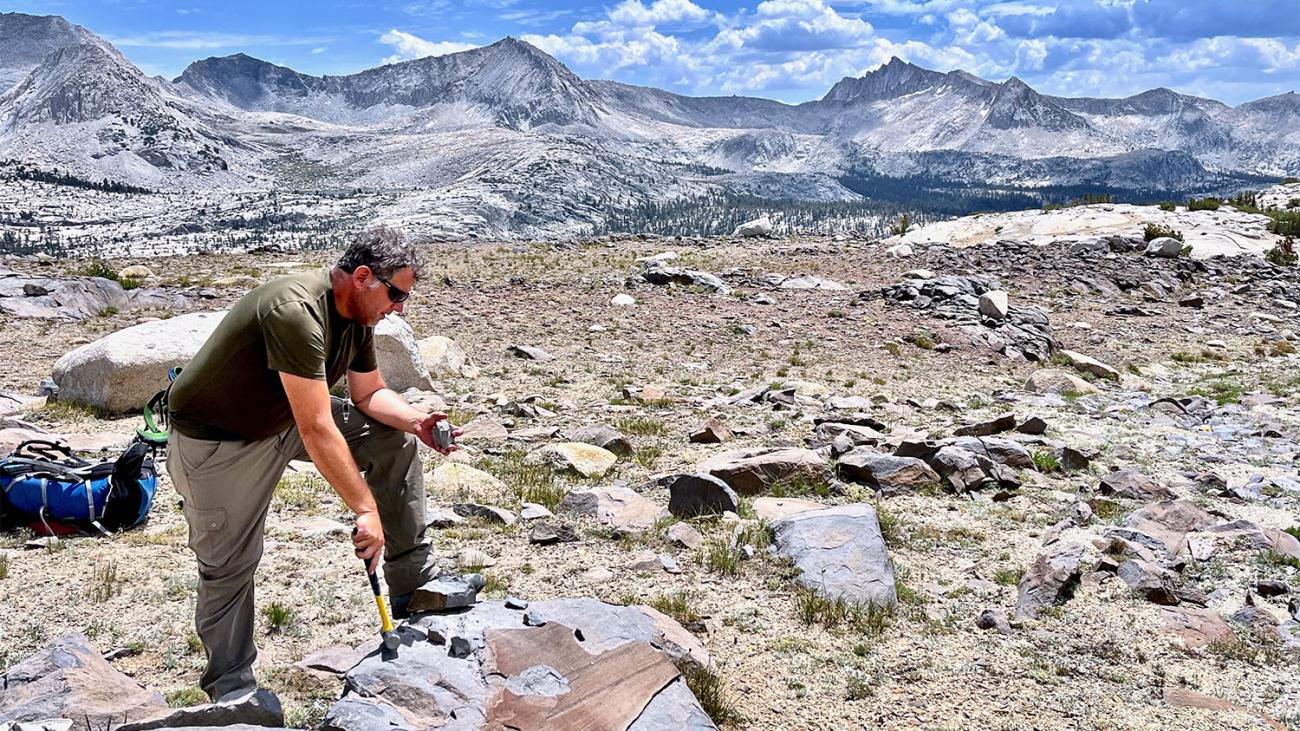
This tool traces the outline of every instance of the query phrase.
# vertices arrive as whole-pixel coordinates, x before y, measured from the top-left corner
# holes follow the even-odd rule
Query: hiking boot
[[[390,596],[390,610],[393,619],[408,619],[411,615],[409,608],[414,593],[413,591],[402,594]]]

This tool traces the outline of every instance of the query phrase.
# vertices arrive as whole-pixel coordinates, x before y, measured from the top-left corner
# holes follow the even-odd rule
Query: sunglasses
[[[387,287],[387,293],[389,298],[392,303],[397,304],[403,303],[407,301],[411,295],[411,291],[403,290],[394,285],[387,279],[381,276],[375,275],[376,279]]]

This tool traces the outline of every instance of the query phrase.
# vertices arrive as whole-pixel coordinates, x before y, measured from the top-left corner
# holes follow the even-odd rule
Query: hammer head
[[[391,651],[397,649],[401,643],[401,639],[399,635],[396,631],[384,632],[382,642],[384,648]]]

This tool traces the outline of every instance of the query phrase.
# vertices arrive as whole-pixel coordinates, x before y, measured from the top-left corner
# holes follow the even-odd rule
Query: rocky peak
[[[846,77],[832,87],[822,101],[848,102],[861,100],[870,101],[897,97],[942,84],[946,81],[947,75],[939,72],[928,70],[902,60],[893,56],[889,62],[859,78]]]
[[[19,81],[50,54],[66,47],[84,45],[107,45],[89,31],[58,16],[37,16],[20,13],[0,13],[0,93]]]
[[[211,97],[224,100],[239,108],[250,109],[270,91],[300,96],[319,86],[319,79],[240,53],[222,57],[212,57],[191,63],[173,83],[183,86]]]

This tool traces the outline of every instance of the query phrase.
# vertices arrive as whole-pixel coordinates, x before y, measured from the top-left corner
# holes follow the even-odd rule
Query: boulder
[[[225,316],[223,312],[184,315],[140,324],[116,332],[66,353],[55,363],[52,373],[61,400],[94,406],[116,414],[141,409],[155,393],[167,387],[167,372],[170,367],[187,364]]]
[[[547,445],[529,453],[522,462],[526,465],[548,465],[557,471],[566,471],[590,478],[603,476],[617,461],[617,457],[613,452],[593,445],[580,442],[569,442]]]
[[[886,440],[887,436],[871,426],[831,421],[825,421],[816,426],[812,437],[809,441],[809,445],[815,448],[834,443],[838,439],[842,437],[852,446],[878,446]]]
[[[669,513],[680,518],[690,518],[702,515],[719,515],[726,512],[739,512],[739,500],[735,492],[723,481],[711,475],[703,473],[679,475],[667,484],[670,492]]]
[[[119,731],[148,731],[156,729],[213,728],[243,725],[254,727],[264,727],[281,728],[284,722],[282,707],[277,697],[268,689],[260,688],[239,699],[223,698],[220,703],[210,703],[176,709],[166,714],[147,720],[126,723],[115,727]]]
[[[483,602],[457,614],[421,617],[398,627],[404,643],[392,656],[374,651],[347,674],[344,697],[330,709],[322,729],[340,731],[369,731],[382,728],[452,728],[476,729],[485,728],[575,728],[573,721],[580,718],[592,728],[615,728],[642,731],[665,729],[700,731],[715,728],[678,673],[677,666],[711,664],[702,645],[674,621],[648,608],[610,605],[593,599],[559,599],[530,603],[526,610],[511,609],[503,602]]]
[[[1018,586],[1018,598],[1015,614],[1016,620],[1035,619],[1042,610],[1050,606],[1063,604],[1071,598],[1081,579],[1081,563],[1086,549],[1083,545],[1075,543],[1061,543],[1053,545],[1036,559],[1025,573]]]
[[[1164,607],[1160,610],[1164,623],[1162,630],[1179,637],[1188,649],[1201,649],[1215,642],[1233,639],[1235,635],[1230,625],[1216,610],[1185,607]]]
[[[1097,377],[1115,381],[1119,380],[1120,375],[1119,371],[1089,356],[1067,349],[1058,350],[1058,354],[1068,361],[1073,367],[1083,372],[1089,373]]]
[[[1012,634],[1012,629],[1006,616],[1004,611],[1000,609],[985,608],[977,618],[975,624],[979,629],[988,630],[996,630],[999,634],[1006,635]]]
[[[1158,237],[1148,242],[1144,252],[1145,255],[1162,258],[1177,258],[1181,253],[1184,246],[1183,242],[1171,237]]]
[[[512,525],[518,521],[517,516],[510,511],[495,506],[476,503],[457,503],[452,506],[455,515],[468,518],[473,517],[495,524]]]
[[[167,712],[168,707],[162,695],[147,689],[109,664],[84,636],[78,633],[70,633],[59,638],[33,655],[7,668],[0,678],[0,723],[59,718],[68,718],[90,727],[99,728],[121,723],[122,719],[148,717]]]
[[[774,522],[771,528],[776,555],[790,558],[800,572],[797,582],[829,599],[841,599],[852,604],[891,607],[896,606],[895,576],[874,508],[867,504],[858,503],[801,512]]]
[[[395,314],[390,313],[374,327],[375,352],[380,371],[388,387],[400,392],[410,388],[425,390],[435,390],[433,379],[425,364],[413,330],[406,320]]]
[[[818,510],[828,506],[815,501],[795,498],[758,497],[753,500],[753,505],[755,513],[758,518],[771,522],[810,510]]]
[[[736,450],[720,453],[707,459],[698,466],[697,471],[711,474],[726,483],[740,495],[754,495],[764,492],[777,483],[802,483],[806,485],[820,486],[829,484],[832,478],[830,470],[824,459],[815,451],[797,448],[757,449]]]
[[[981,295],[979,299],[978,310],[980,314],[993,320],[1005,320],[1009,312],[1008,292],[1000,290],[991,290]]]
[[[434,469],[429,486],[429,493],[435,499],[444,502],[471,503],[479,503],[491,505],[500,505],[512,500],[513,494],[510,488],[499,479],[488,473],[468,465],[452,462],[444,462]]]
[[[459,426],[462,433],[457,439],[458,442],[472,442],[479,441],[488,442],[503,441],[510,437],[509,430],[501,422],[489,415],[481,415],[474,418],[465,424]]]
[[[1013,413],[1007,413],[990,420],[959,427],[952,433],[959,437],[985,437],[1000,433],[1007,432],[1017,428],[1017,416]]]
[[[119,279],[144,279],[155,276],[154,272],[148,267],[143,265],[132,265],[120,269],[117,273]]]
[[[475,573],[466,576],[448,575],[440,576],[416,589],[410,599],[407,609],[413,614],[427,612],[440,612],[473,606],[477,601],[478,592],[484,586]]]
[[[794,290],[846,291],[848,288],[840,282],[810,275],[803,275],[784,278],[779,285],[779,289]]]
[[[665,538],[671,543],[687,549],[696,550],[703,546],[704,538],[698,529],[686,522],[676,522],[666,530]]]
[[[939,484],[941,477],[922,460],[910,457],[901,457],[879,453],[869,448],[859,447],[842,456],[836,464],[841,476],[848,479],[861,481],[887,495],[916,491],[926,484]]]
[[[565,434],[565,438],[573,442],[580,442],[599,447],[624,458],[631,456],[633,449],[630,439],[611,425],[602,423],[587,426],[574,430]]]
[[[943,441],[943,445],[956,447],[988,459],[998,464],[1019,469],[1034,469],[1033,457],[1026,448],[1018,443],[1005,438],[989,437],[959,437]]]
[[[1129,559],[1120,564],[1116,573],[1135,593],[1154,603],[1171,606],[1179,604],[1180,600],[1176,587],[1176,578],[1172,573],[1159,566],[1140,559]]]
[[[629,488],[608,486],[584,490],[573,491],[566,495],[556,508],[556,513],[567,513],[593,518],[602,524],[620,530],[642,530],[650,527],[666,514],[665,510]]]
[[[76,321],[98,316],[112,309],[123,312],[132,306],[130,296],[118,282],[98,277],[52,278],[16,276],[0,277],[0,314],[21,318],[40,318]]]
[[[630,295],[623,293],[619,293],[612,298],[610,304],[614,306],[625,307],[635,306],[636,302],[636,299]]]
[[[477,377],[479,370],[471,361],[469,357],[452,338],[439,335],[434,335],[418,340],[417,347],[420,358],[433,378]]]
[[[716,276],[710,273],[695,270],[670,267],[665,265],[660,261],[655,260],[646,263],[642,276],[648,283],[660,285],[676,284],[682,286],[694,286],[704,288],[720,294],[727,294],[732,290]]]
[[[507,351],[514,356],[525,359],[544,362],[553,360],[557,357],[538,347],[516,344],[508,347]]]
[[[1045,394],[1050,393],[1059,395],[1068,393],[1079,395],[1095,394],[1099,391],[1095,386],[1079,377],[1059,369],[1045,368],[1037,371],[1028,378],[1025,383],[1025,389],[1033,393]]]
[[[1102,495],[1137,500],[1169,500],[1176,497],[1173,493],[1150,478],[1133,469],[1120,469],[1112,471],[1102,478],[1097,492]]]
[[[733,236],[738,236],[747,238],[760,237],[770,237],[773,232],[773,225],[770,219],[766,216],[761,217],[745,222],[739,225],[734,229]]]
[[[712,417],[689,435],[689,441],[693,443],[701,443],[706,444],[721,443],[733,440],[734,436],[724,423],[716,417]]]

